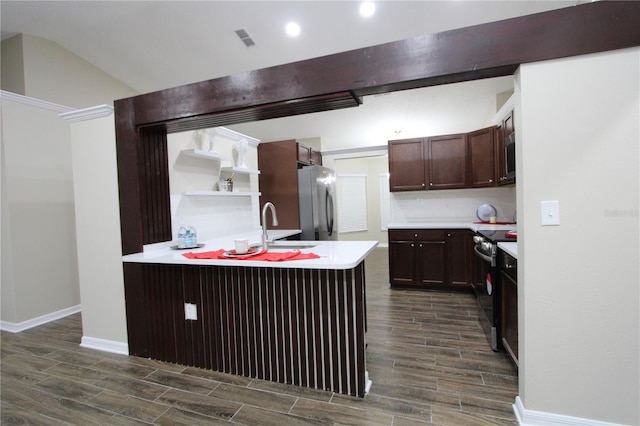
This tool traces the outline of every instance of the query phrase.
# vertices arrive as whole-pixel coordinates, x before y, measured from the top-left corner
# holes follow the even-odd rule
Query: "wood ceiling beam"
[[[600,1],[591,3],[413,38],[233,75],[145,94],[133,98],[137,126],[188,118],[238,110],[246,114],[248,109],[342,92],[351,92],[359,96],[512,74],[520,64],[618,49],[640,45],[640,1]],[[303,108],[302,113],[310,112]]]

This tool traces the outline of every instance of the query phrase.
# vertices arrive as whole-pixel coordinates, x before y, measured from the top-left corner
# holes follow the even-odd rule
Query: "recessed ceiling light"
[[[299,25],[295,22],[291,22],[286,25],[285,29],[287,34],[292,37],[295,37],[299,35],[301,30]]]
[[[370,1],[366,1],[361,3],[360,8],[360,12],[361,16],[365,17],[369,17],[373,15],[375,13],[376,7],[374,3]]]

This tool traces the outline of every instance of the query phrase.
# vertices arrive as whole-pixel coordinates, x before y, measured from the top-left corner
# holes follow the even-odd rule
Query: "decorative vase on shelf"
[[[208,138],[208,140],[209,146],[208,144],[209,149],[208,150],[213,152],[215,150],[213,149],[214,145],[215,129],[213,128],[211,128],[206,130],[206,134]]]
[[[236,142],[235,146],[235,150],[237,155],[236,162],[236,167],[241,168],[247,168],[245,161],[248,145],[248,141],[243,138]]]
[[[203,151],[209,151],[210,149],[210,144],[203,130],[198,130],[193,133],[193,138],[196,149]]]

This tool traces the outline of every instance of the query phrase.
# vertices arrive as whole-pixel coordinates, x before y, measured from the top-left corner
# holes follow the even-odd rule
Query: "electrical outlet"
[[[185,303],[185,320],[197,320],[197,304]]]

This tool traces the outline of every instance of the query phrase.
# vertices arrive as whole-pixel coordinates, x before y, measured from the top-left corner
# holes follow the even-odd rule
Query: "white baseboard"
[[[14,333],[18,333],[65,317],[76,313],[81,312],[81,305],[78,305],[67,308],[19,323],[14,323],[6,321],[0,321],[0,330]],[[102,339],[83,336],[80,345],[82,347],[119,354],[128,355],[129,351],[127,343],[118,342]]]
[[[13,333],[18,333],[37,326],[45,324],[49,322],[57,320],[76,313],[81,312],[81,305],[78,305],[67,308],[18,323],[14,323],[6,321],[0,321],[0,330],[7,331]]]
[[[81,347],[93,349],[107,352],[125,355],[129,355],[129,349],[127,343],[118,342],[114,341],[91,337],[83,336],[81,340]]]
[[[621,426],[617,424],[563,415],[525,409],[519,396],[516,396],[516,399],[513,408],[515,415],[520,426]]]

